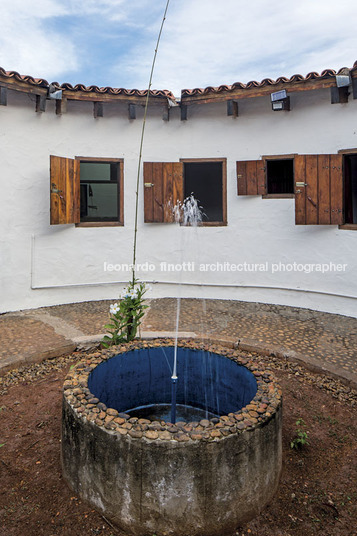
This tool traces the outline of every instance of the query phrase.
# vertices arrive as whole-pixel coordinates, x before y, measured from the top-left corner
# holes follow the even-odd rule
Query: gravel
[[[241,356],[245,356],[255,359],[266,367],[268,364],[270,369],[286,373],[290,376],[295,376],[301,382],[305,382],[327,392],[334,398],[342,402],[347,403],[353,407],[357,406],[357,390],[347,386],[340,381],[328,376],[324,374],[313,373],[307,370],[302,366],[283,359],[269,356],[262,356],[255,353],[241,352]],[[33,364],[9,371],[0,377],[0,397],[8,392],[8,388],[15,385],[32,383],[39,381],[45,381],[48,375],[54,372],[68,369],[86,356],[88,352],[75,352],[68,355],[49,359],[37,364]]]

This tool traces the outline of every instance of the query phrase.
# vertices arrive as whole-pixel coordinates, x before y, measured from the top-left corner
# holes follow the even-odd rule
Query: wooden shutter
[[[80,223],[80,161],[72,159],[54,156],[50,155],[50,189],[51,193],[50,212],[50,224],[53,225],[59,224]]]
[[[265,167],[263,160],[253,160],[251,161],[241,161],[236,163],[237,167],[237,181],[238,195],[264,195],[268,192],[266,190]]]
[[[170,222],[174,221],[172,209],[176,205],[178,201],[183,201],[183,164],[178,162],[172,163],[144,162],[144,219],[145,223],[162,222]]]
[[[343,179],[342,158],[342,154],[322,154],[320,155],[299,155],[295,156],[295,167],[294,171],[295,185],[295,223],[298,225],[322,225],[329,224],[338,225],[343,223]]]

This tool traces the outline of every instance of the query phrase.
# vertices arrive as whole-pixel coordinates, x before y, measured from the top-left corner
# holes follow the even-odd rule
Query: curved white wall
[[[225,103],[189,106],[187,121],[181,123],[178,109],[172,109],[169,123],[162,120],[162,108],[149,109],[144,146],[144,161],[177,161],[181,158],[227,157],[227,195],[228,227],[183,228],[173,224],[143,224],[142,176],[140,184],[138,247],[138,263],[150,262],[157,270],[137,274],[144,279],[174,284],[154,284],[150,297],[176,296],[179,292],[176,283],[182,281],[181,296],[221,298],[284,304],[357,316],[356,247],[357,231],[339,230],[337,226],[294,226],[294,199],[263,199],[259,196],[237,197],[236,160],[258,159],[262,155],[335,153],[340,149],[357,147],[356,111],[357,100],[331,106],[329,89],[292,94],[291,99],[292,112],[272,112],[269,96],[239,101],[239,118],[227,117]],[[56,116],[51,102],[47,101],[47,112],[35,114],[33,97],[9,91],[8,106],[0,106],[1,232],[1,269],[0,282],[1,312],[69,302],[115,298],[123,285],[108,283],[129,280],[129,273],[103,271],[104,262],[114,264],[131,263],[132,249],[136,176],[143,110],[138,106],[138,120],[128,121],[127,104],[105,104],[103,118],[93,119],[93,103],[69,101],[67,114]],[[73,225],[49,226],[49,154],[68,157],[83,156],[124,158],[124,227],[77,228]],[[324,273],[282,272],[272,273],[272,265],[280,262],[309,264],[326,263],[347,264],[345,271]],[[199,272],[200,263],[218,263],[267,263],[268,272]],[[195,272],[162,272],[159,264],[166,261],[171,263],[196,262]]]

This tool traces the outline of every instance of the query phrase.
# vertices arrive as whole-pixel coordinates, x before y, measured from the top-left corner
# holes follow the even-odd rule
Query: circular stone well
[[[198,408],[200,417],[190,422],[179,421],[174,425],[168,422],[168,416],[141,418],[136,408],[171,403],[171,375],[174,350],[171,341],[136,342],[89,355],[70,372],[64,384],[62,431],[62,464],[64,477],[73,490],[96,508],[128,534],[143,536],[155,534],[159,536],[209,536],[231,534],[235,528],[258,514],[276,491],[281,469],[281,392],[271,372],[263,369],[234,350],[215,346],[198,346],[196,341],[179,342],[178,364],[177,403],[183,407]]]

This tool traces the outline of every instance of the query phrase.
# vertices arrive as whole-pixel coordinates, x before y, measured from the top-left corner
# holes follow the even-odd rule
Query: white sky
[[[305,75],[310,71],[320,72],[326,68],[351,67],[357,58],[357,0],[295,0],[171,0],[159,50],[153,84],[153,88],[170,89],[179,97],[181,89],[226,84],[286,76],[298,73]],[[153,54],[166,0],[35,0],[1,0],[0,67],[52,81],[143,89],[147,87]]]

